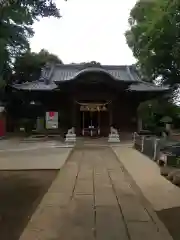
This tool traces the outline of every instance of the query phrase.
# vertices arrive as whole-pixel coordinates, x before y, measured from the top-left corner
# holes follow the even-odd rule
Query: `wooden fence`
[[[151,159],[155,161],[158,159],[159,151],[160,153],[160,148],[163,147],[166,141],[166,139],[162,138],[161,139],[156,137],[157,136],[145,135],[139,135],[139,134],[135,132],[134,134],[133,141],[134,148],[148,156]]]

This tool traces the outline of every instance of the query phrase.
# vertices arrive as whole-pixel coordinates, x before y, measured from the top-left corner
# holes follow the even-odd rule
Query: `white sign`
[[[57,129],[58,127],[58,112],[50,111],[52,112],[46,112],[46,129]]]

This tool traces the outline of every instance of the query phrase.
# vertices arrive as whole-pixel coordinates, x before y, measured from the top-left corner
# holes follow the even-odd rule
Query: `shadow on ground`
[[[49,187],[56,175],[58,171],[0,171],[0,239],[9,240],[18,240],[23,230],[27,224],[29,220],[42,198],[47,191]]]
[[[161,211],[156,212],[161,221],[163,222],[166,227],[169,231],[174,240],[179,240],[180,238],[180,207],[174,207],[176,208],[165,209]]]

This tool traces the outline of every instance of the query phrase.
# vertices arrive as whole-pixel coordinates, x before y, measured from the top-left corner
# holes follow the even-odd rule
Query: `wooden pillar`
[[[0,138],[5,136],[6,132],[6,120],[4,112],[0,112]]]
[[[82,113],[82,134],[84,137],[84,110]]]
[[[45,117],[37,117],[36,122],[36,131],[39,132],[43,132],[45,128],[45,124],[46,114]]]
[[[137,128],[138,132],[142,130],[142,120],[139,116],[137,119],[138,119],[138,124]]]
[[[77,103],[73,102],[72,107],[72,127],[75,127],[76,129],[76,104]]]
[[[113,113],[112,104],[110,104],[109,107],[109,123],[110,127],[109,125],[110,128],[113,124]]]
[[[102,112],[98,111],[98,135],[102,134],[101,133],[100,119],[100,115],[101,113]]]
[[[92,125],[92,118],[93,112],[90,112],[90,132],[91,138],[93,136]]]

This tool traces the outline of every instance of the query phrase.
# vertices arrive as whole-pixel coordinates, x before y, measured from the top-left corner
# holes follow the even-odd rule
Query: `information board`
[[[58,112],[50,111],[51,112],[46,112],[46,129],[57,129],[58,127]]]

